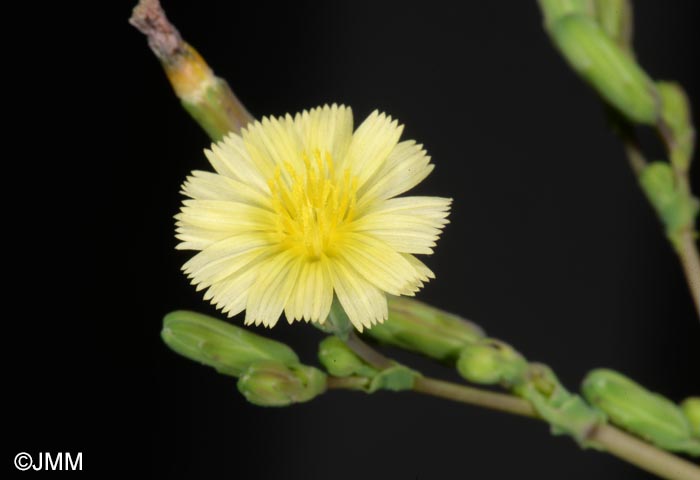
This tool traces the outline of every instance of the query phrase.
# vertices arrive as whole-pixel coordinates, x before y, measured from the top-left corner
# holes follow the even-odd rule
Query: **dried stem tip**
[[[141,32],[148,37],[148,42],[151,49],[161,61],[166,62],[172,61],[182,54],[184,45],[182,38],[177,30],[168,20],[160,4],[159,0],[141,0],[138,5],[134,8],[129,23]]]
[[[168,20],[158,0],[141,0],[134,9],[129,22],[147,37],[149,46],[161,63],[172,86],[186,109],[213,139],[218,140],[230,131],[238,132],[243,126],[252,121],[252,117],[236,97],[223,79],[216,77],[211,69],[195,49],[183,40],[179,32]]]

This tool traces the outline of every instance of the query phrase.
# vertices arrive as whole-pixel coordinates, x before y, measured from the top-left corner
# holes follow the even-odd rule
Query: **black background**
[[[6,408],[7,465],[18,451],[84,451],[84,471],[96,475],[115,470],[180,478],[426,479],[538,477],[543,478],[650,478],[611,456],[580,450],[569,438],[553,438],[542,423],[412,394],[331,392],[308,403],[284,409],[263,409],[247,404],[235,390],[235,381],[173,354],[159,341],[160,319],[170,310],[188,308],[215,314],[178,270],[189,254],[174,251],[173,218],[180,204],[179,185],[191,169],[206,169],[207,138],[180,108],[143,37],[126,23],[131,6],[124,3],[108,15],[114,28],[68,29],[47,48],[52,66],[32,49],[28,58],[42,70],[31,95],[40,101],[15,118],[15,131],[25,133],[4,180],[8,187],[18,187],[6,211],[9,268],[5,342],[9,404]],[[418,297],[475,321],[528,356],[553,366],[565,384],[575,389],[588,369],[611,366],[675,400],[699,393],[700,331],[680,268],[625,161],[621,147],[607,127],[595,97],[566,66],[547,40],[535,2],[295,2],[275,5],[264,2],[164,2],[171,19],[255,115],[281,114],[332,102],[351,104],[357,123],[377,107],[406,123],[405,136],[426,144],[437,170],[415,191],[455,198],[451,222],[428,264],[438,275]],[[680,80],[692,98],[700,98],[697,43],[692,34],[700,18],[696,1],[635,2],[636,51],[643,65],[656,78]],[[308,326],[280,324],[271,331],[259,331],[292,344],[307,363],[313,363],[320,333]],[[455,373],[414,356],[393,352],[399,358],[435,376],[456,380]],[[654,138],[646,137],[649,150],[661,154]],[[94,53],[108,44],[108,53]]]

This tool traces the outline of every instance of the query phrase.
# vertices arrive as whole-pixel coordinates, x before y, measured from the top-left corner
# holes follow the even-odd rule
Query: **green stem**
[[[414,391],[425,394],[459,402],[491,409],[527,417],[537,417],[537,414],[529,402],[515,396],[457,384],[427,377],[420,377],[415,380]]]
[[[696,309],[699,319],[700,317],[700,255],[694,238],[694,234],[691,229],[686,229],[681,234],[677,252],[679,256]]]
[[[696,310],[699,320],[700,318],[700,256],[695,238],[694,226],[691,222],[680,234],[679,241],[674,245],[684,272]],[[676,139],[672,130],[662,118],[657,125],[657,129],[665,145],[669,158],[672,158],[673,152],[676,147]],[[674,166],[674,171],[677,187],[682,192],[692,197],[692,192],[687,169],[680,169]]]
[[[700,318],[700,256],[694,236],[693,226],[691,225],[680,234],[679,242],[672,244],[682,267],[698,317]],[[648,163],[642,151],[631,124],[618,115],[612,118],[617,128],[625,150],[630,166],[638,178]],[[691,194],[691,188],[687,173],[674,169],[677,185],[684,192]],[[670,155],[674,140],[671,131],[661,123],[659,129],[662,138]]]
[[[340,377],[328,376],[326,385],[328,389],[341,389],[358,390],[362,390],[367,387],[370,382],[367,378],[363,377],[352,376],[348,377]]]
[[[347,338],[343,340],[348,347],[363,360],[380,371],[381,370],[391,367],[395,364],[389,359],[363,341],[352,329],[348,334]]]
[[[700,468],[681,458],[659,449],[636,438],[610,425],[601,425],[590,435],[590,440],[603,447],[607,452],[640,468],[664,478],[672,480],[700,480]]]
[[[700,468],[685,460],[655,447],[610,425],[602,424],[589,433],[587,441],[610,454],[651,473],[670,480],[700,480]],[[421,377],[416,380],[413,391],[420,393],[458,402],[527,417],[538,418],[534,409],[527,401],[511,395],[494,392],[426,377]],[[328,377],[328,389],[356,389],[363,386],[361,377],[352,377],[342,378]]]
[[[592,444],[625,461],[669,480],[700,480],[700,468],[682,459],[623,432],[615,427],[605,424],[601,424],[587,433],[586,442]],[[412,390],[416,392],[454,401],[527,417],[540,418],[530,402],[515,396],[486,390],[426,377],[417,377]],[[361,340],[352,330],[345,342],[356,354],[378,369],[393,365],[392,361]],[[347,380],[349,387],[336,380],[330,382],[327,388],[345,388],[356,389],[357,376],[354,380]]]
[[[641,174],[648,164],[647,160],[642,152],[638,141],[636,137],[624,135],[622,139],[626,155],[630,166],[637,177]]]

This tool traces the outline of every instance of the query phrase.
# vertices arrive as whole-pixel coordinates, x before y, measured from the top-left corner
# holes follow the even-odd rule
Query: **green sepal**
[[[351,350],[342,340],[335,336],[329,336],[319,343],[319,360],[330,375],[341,377],[348,377],[352,376],[366,378],[370,382],[362,389],[368,393],[373,393],[379,390],[399,391],[413,389],[415,378],[421,374],[400,364],[393,365],[381,371],[376,369],[368,364]]]
[[[678,406],[661,395],[649,391],[632,380],[617,372],[607,369],[598,369],[589,373],[583,381],[582,391],[587,401],[605,413],[612,423],[664,449],[694,455],[700,455],[700,441],[692,437],[691,424]]]
[[[514,389],[517,394],[530,402],[540,416],[550,424],[550,428],[553,435],[570,435],[583,448],[593,448],[600,449],[600,446],[589,440],[591,432],[599,425],[605,422],[605,416],[597,410],[590,407],[580,396],[570,393],[560,382],[552,370],[544,364],[531,364],[521,383],[517,384]]]
[[[639,174],[639,183],[665,226],[666,234],[676,247],[679,241],[679,234],[684,230],[692,227],[698,211],[698,201],[688,193],[678,188],[676,182],[674,173],[671,165],[665,162],[652,162]]]
[[[573,394],[567,394],[561,401],[554,404],[538,394],[527,395],[527,397],[539,415],[550,424],[550,430],[553,435],[569,435],[583,448],[593,448],[600,449],[599,445],[589,440],[590,435],[598,425],[604,423],[605,419],[604,415],[590,407],[580,396]]]
[[[377,370],[372,367],[365,362],[350,349],[342,340],[335,336],[329,336],[320,342],[318,356],[321,363],[331,376],[344,377],[355,375],[368,378],[372,378],[377,374]]]
[[[479,342],[467,345],[461,349],[456,366],[458,372],[462,377],[471,382],[481,384],[500,384],[506,387],[512,386],[520,382],[528,367],[528,363],[520,354],[507,344],[493,339],[484,339]]]
[[[548,29],[558,20],[568,15],[575,14],[587,15],[592,16],[595,10],[595,6],[593,0],[538,0],[539,5],[545,20],[545,25]]]
[[[368,389],[368,393],[373,393],[379,390],[399,391],[410,390],[413,388],[416,378],[421,375],[417,372],[402,365],[395,365],[377,373],[371,381]]]
[[[314,367],[298,364],[286,365],[282,363],[273,361],[260,361],[249,366],[238,380],[237,385],[238,390],[251,403],[259,406],[274,407],[288,406],[294,403],[301,403],[311,400],[326,390],[326,374]]]
[[[660,114],[658,95],[653,82],[628,53],[612,40],[592,18],[577,13],[559,18],[550,28],[551,36],[555,44],[572,68],[588,83],[595,89],[602,98],[633,122],[650,125],[656,124]]]
[[[354,327],[339,301],[337,297],[334,297],[328,317],[323,324],[314,323],[315,326],[324,332],[335,335],[345,341]]]
[[[692,122],[688,98],[681,86],[674,82],[657,82],[657,88],[662,102],[662,118],[667,126],[671,131],[673,139],[671,146],[670,156],[673,167],[682,172],[688,172],[694,151],[695,133]]]
[[[458,316],[413,299],[405,297],[388,296],[389,316],[385,322],[376,325],[362,333],[380,343],[394,346],[422,354],[434,359],[445,362],[454,362],[465,344],[474,342],[483,337],[484,333],[478,326]]]
[[[631,53],[632,29],[632,8],[630,0],[594,0],[595,12],[595,17],[601,27],[606,34],[624,50]]]
[[[696,438],[700,438],[700,397],[690,397],[681,402],[681,408],[691,427],[692,433]]]
[[[206,315],[190,311],[175,311],[164,316],[161,339],[173,350],[183,356],[214,368],[220,373],[238,377],[250,364],[264,360],[272,360],[286,364],[297,364],[299,360],[295,352],[285,344],[252,333],[244,329]]]

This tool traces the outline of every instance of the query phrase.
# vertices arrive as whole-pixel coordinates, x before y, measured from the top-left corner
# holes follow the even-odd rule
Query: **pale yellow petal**
[[[400,142],[392,151],[379,169],[372,175],[358,192],[358,208],[360,209],[373,202],[394,197],[411,189],[427,177],[434,167],[430,162],[430,158],[423,149],[421,145],[417,145],[413,140]]]
[[[374,324],[383,322],[388,316],[388,310],[386,296],[382,291],[363,278],[354,268],[341,258],[334,258],[330,265],[330,271],[334,289],[338,299],[352,324],[361,332],[365,327],[369,328]]]
[[[399,126],[398,122],[383,114],[375,111],[360,125],[354,133],[346,156],[338,162],[340,171],[347,169],[357,178],[357,185],[360,189],[366,181],[383,165],[396,146],[403,130],[403,126]]]
[[[329,313],[333,297],[333,289],[326,259],[315,260],[305,262],[302,268],[293,292],[285,309],[285,315],[289,323],[298,320],[312,321],[323,324]]]
[[[288,301],[284,308],[285,316],[289,324],[304,318],[304,306],[309,303],[308,299],[307,286],[309,275],[310,262],[302,262],[299,275],[298,280]]]
[[[365,279],[381,290],[393,295],[412,295],[417,291],[416,287],[421,284],[422,276],[410,262],[382,241],[368,235],[358,234],[347,234],[339,247],[339,254]]]
[[[238,236],[218,242],[197,254],[184,265],[183,269],[193,283],[197,285],[197,290],[201,290],[238,273],[252,263],[256,264],[277,252],[277,247],[272,247],[264,240],[252,238],[247,240]]]
[[[212,145],[211,150],[204,151],[207,158],[218,173],[224,176],[246,183],[262,192],[267,192],[267,171],[260,167],[250,155],[246,148],[241,136],[235,133],[230,133],[222,140]]]
[[[346,156],[353,134],[353,118],[352,111],[349,107],[335,105],[327,105],[297,114],[294,120],[298,132],[303,141],[305,152],[309,155],[313,155],[317,151],[323,155],[330,153],[334,161],[338,162]]]
[[[204,171],[193,171],[191,176],[187,178],[182,187],[181,193],[194,199],[203,200],[219,200],[250,204],[261,208],[272,209],[270,196],[266,195],[244,183],[226,176]]]
[[[446,218],[448,214],[451,200],[438,197],[402,197],[387,200],[369,208],[370,212],[354,221],[353,226],[354,231],[373,236],[385,242],[397,252],[419,254],[431,254],[444,226],[448,222]]]
[[[238,271],[224,280],[216,283],[210,287],[204,295],[204,299],[210,301],[225,313],[229,318],[243,311],[246,307],[250,288],[259,274],[255,264],[251,262],[250,264]]]
[[[225,232],[231,235],[253,231],[273,232],[276,228],[277,217],[274,213],[266,209],[243,203],[214,200],[185,200],[180,213],[174,217],[177,221],[176,225],[184,230],[190,227]]]
[[[381,202],[374,202],[371,208],[367,209],[367,214],[384,213],[412,215],[420,215],[421,217],[437,219],[447,219],[452,201],[450,198],[427,196],[409,196],[389,199]],[[445,225],[449,221],[443,221]]]
[[[246,308],[245,324],[262,324],[268,327],[274,326],[282,313],[299,275],[301,263],[299,258],[288,251],[270,257],[259,269],[259,274],[249,291],[248,302]]]
[[[177,250],[201,250],[217,242],[229,237],[229,233],[220,231],[215,229],[207,229],[190,226],[178,226],[176,229],[176,238],[181,242],[175,246]]]
[[[435,275],[430,268],[427,267],[423,262],[413,255],[411,254],[402,253],[401,255],[415,268],[419,276],[420,280],[424,282],[435,278]]]
[[[265,117],[262,121],[250,124],[242,132],[242,136],[246,149],[256,166],[267,180],[272,178],[277,167],[283,168],[288,163],[298,170],[304,166],[300,155],[303,150],[303,144],[291,116],[281,118]]]

